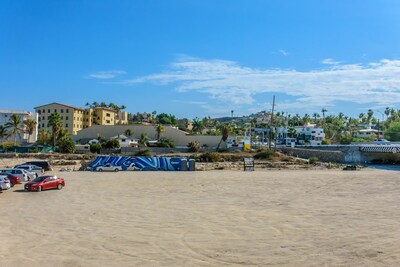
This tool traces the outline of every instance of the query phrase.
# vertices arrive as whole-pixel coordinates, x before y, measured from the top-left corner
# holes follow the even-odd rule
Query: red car
[[[65,182],[63,178],[60,178],[54,175],[49,175],[51,176],[41,176],[36,178],[31,181],[26,183],[24,188],[28,191],[37,191],[39,192],[43,190],[50,189],[56,189],[60,190],[65,186]]]
[[[4,175],[8,177],[7,178],[10,180],[11,186],[12,187],[16,184],[20,184],[21,182],[20,183],[20,178],[11,174],[3,172],[1,172],[0,175]]]

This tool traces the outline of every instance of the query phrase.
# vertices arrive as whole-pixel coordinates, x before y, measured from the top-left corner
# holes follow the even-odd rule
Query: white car
[[[3,172],[11,174],[15,176],[19,177],[21,182],[26,182],[30,180],[35,178],[36,175],[33,173],[28,173],[26,170],[22,169],[0,169],[0,172]]]
[[[28,165],[18,165],[13,168],[18,169],[23,169],[27,171],[27,172],[34,173],[35,177],[37,177],[43,175],[44,175],[44,170],[40,167],[34,165],[30,165],[26,164]]]
[[[105,164],[106,165],[96,167],[96,169],[95,170],[100,172],[105,171],[113,171],[115,172],[122,171],[122,167],[120,166],[114,166],[109,163]]]
[[[11,188],[11,184],[9,179],[8,179],[6,175],[0,175],[0,189],[2,190],[6,190]]]

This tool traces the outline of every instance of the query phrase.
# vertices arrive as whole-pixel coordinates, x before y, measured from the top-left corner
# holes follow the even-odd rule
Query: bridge
[[[400,162],[400,143],[382,144],[360,143],[359,144],[343,145],[336,145],[306,146],[296,146],[295,148],[283,147],[278,148],[283,152],[291,154],[303,158],[309,158],[312,156],[316,156],[322,161],[343,163],[350,164],[361,164],[375,162]]]

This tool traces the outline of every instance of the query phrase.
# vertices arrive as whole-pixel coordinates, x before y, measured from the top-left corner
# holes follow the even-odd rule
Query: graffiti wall
[[[131,171],[155,171],[159,170],[166,171],[183,171],[194,170],[194,160],[188,160],[185,158],[179,158],[157,157],[142,157],[120,156],[99,156],[89,164],[90,169],[95,169],[96,167],[103,166],[106,164],[110,164],[113,166],[121,166],[122,170]]]

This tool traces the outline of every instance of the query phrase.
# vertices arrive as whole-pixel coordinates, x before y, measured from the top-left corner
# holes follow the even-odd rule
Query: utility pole
[[[270,122],[269,137],[269,149],[271,149],[272,132],[273,117],[274,113],[275,101],[275,96],[273,96],[272,110],[271,115]]]

